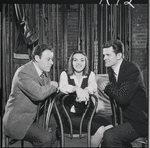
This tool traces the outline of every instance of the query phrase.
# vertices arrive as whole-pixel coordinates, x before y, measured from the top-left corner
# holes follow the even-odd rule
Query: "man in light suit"
[[[32,143],[34,146],[39,147],[49,147],[51,146],[52,134],[40,126],[35,123],[35,119],[37,112],[38,103],[46,98],[53,93],[57,91],[58,83],[54,81],[51,81],[48,75],[53,64],[53,53],[52,48],[45,44],[41,44],[34,47],[32,54],[32,60],[28,63],[24,65],[17,69],[13,78],[11,92],[9,96],[9,98],[5,107],[5,112],[3,117],[3,121],[4,133],[5,135],[11,137],[9,138],[15,139],[22,140],[20,139],[26,140]],[[43,72],[46,74],[45,77],[45,82],[42,81],[41,77],[40,77]]]
[[[135,64],[129,61],[126,61],[123,57],[124,51],[124,47],[123,43],[119,40],[113,40],[106,42],[103,46],[103,53],[104,57],[105,65],[108,69],[109,78],[110,82],[103,85],[102,88],[107,95],[111,98],[115,99],[116,101],[122,109],[123,115],[123,124],[116,126],[105,131],[104,136],[104,143],[105,147],[123,147],[128,143],[129,143],[142,136],[147,136],[148,134],[148,101],[146,97],[146,91],[144,85],[142,81],[141,73],[139,67]],[[113,79],[113,76],[115,76],[115,79]]]

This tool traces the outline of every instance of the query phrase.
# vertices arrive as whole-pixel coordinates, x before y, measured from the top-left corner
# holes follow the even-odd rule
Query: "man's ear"
[[[123,54],[122,56],[122,53],[119,53],[118,52],[117,57],[118,60],[122,58]]]
[[[39,56],[37,55],[35,55],[35,61],[39,62],[37,61],[39,61]]]

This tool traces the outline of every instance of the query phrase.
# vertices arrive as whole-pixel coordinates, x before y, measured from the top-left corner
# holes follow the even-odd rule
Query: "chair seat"
[[[73,137],[72,139],[68,137],[65,136],[64,140],[65,138],[65,147],[72,148],[70,147],[80,148],[88,146],[87,145],[87,137],[77,138],[79,137]]]
[[[24,141],[23,140],[13,139],[8,136],[5,136],[5,147],[9,147],[10,145],[14,145],[13,146],[19,142],[21,143],[21,147],[23,148],[24,146]]]
[[[91,131],[91,135],[93,135],[97,130],[100,126],[100,124],[103,125],[108,125],[109,123],[109,121],[104,119],[105,118],[103,118],[99,116],[94,116],[92,122]],[[71,118],[72,121],[73,131],[74,134],[79,134],[80,126],[80,122],[81,118]],[[88,122],[90,118],[89,116],[88,118],[84,119],[82,127],[82,131],[83,133],[87,133]],[[64,125],[64,129],[65,133],[69,133],[68,134],[70,133],[69,124],[69,120],[67,120]]]
[[[9,144],[10,145],[14,144],[20,140],[14,139],[10,139]]]

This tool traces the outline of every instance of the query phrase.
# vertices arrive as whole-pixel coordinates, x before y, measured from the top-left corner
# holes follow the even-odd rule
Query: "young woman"
[[[89,101],[89,94],[94,94],[97,90],[97,85],[95,75],[93,71],[89,71],[89,69],[88,60],[86,54],[81,51],[74,51],[71,55],[69,59],[68,65],[68,69],[67,70],[62,72],[60,76],[59,88],[61,92],[65,93],[66,94],[72,94],[72,93],[76,94],[76,98],[70,97],[65,105],[69,105],[68,106],[69,115],[73,118],[76,118],[76,122],[78,120],[80,123],[81,116],[83,113],[88,101]],[[92,122],[92,130],[91,144],[93,147],[97,147],[100,143],[103,136],[104,131],[108,128],[112,127],[108,121],[101,117],[96,118],[95,115]],[[84,125],[83,130],[87,130],[87,126],[90,114],[90,110],[86,115],[86,119],[87,121]],[[94,103],[89,107],[92,108],[94,104]],[[63,118],[64,118],[65,121],[65,115]]]

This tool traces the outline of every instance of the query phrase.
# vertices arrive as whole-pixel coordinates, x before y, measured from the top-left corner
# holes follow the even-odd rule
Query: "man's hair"
[[[112,40],[105,42],[102,46],[102,48],[107,48],[111,47],[115,50],[114,51],[115,54],[122,53],[124,56],[124,45],[120,40],[116,39],[117,40]]]
[[[41,59],[42,54],[45,50],[49,50],[53,52],[53,48],[50,46],[46,44],[40,44],[36,45],[33,49],[31,57],[32,60],[35,60],[35,55],[38,55]]]
[[[73,63],[73,59],[74,55],[79,53],[80,54],[84,55],[85,57],[85,68],[83,70],[83,75],[87,75],[89,71],[89,66],[87,56],[83,51],[75,50],[71,55],[68,62],[68,67],[67,71],[68,75],[73,75],[74,73]]]

